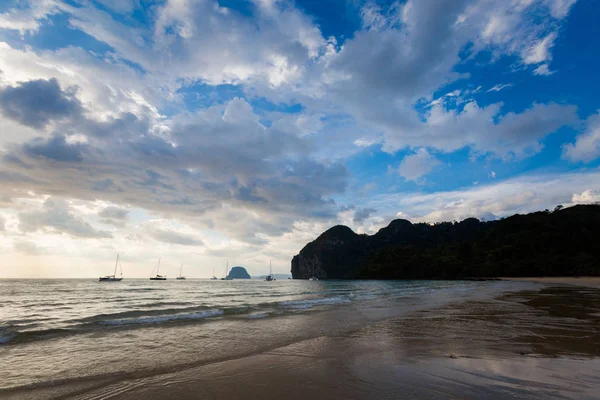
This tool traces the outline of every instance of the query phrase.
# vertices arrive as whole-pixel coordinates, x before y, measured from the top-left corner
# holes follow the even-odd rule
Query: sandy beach
[[[215,362],[158,375],[107,381],[91,380],[9,391],[0,394],[1,398],[14,399],[190,399],[303,399],[307,398],[324,399],[516,399],[594,399],[600,397],[600,330],[598,326],[600,307],[600,290],[585,287],[545,285],[540,289],[510,292],[494,299],[472,300],[454,303],[437,308],[419,310],[400,317],[384,319],[364,326],[317,337],[247,356]]]
[[[524,278],[501,278],[505,280],[522,281],[553,284],[564,285],[569,285],[584,286],[600,288],[600,277],[528,277]]]

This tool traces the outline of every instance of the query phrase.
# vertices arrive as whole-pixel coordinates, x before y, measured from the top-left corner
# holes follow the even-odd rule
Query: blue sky
[[[145,276],[157,257],[197,266],[189,274],[207,277],[227,260],[262,274],[270,259],[280,272],[288,271],[291,257],[328,227],[342,223],[361,233],[373,233],[396,218],[430,222],[474,217],[491,219],[563,205],[600,201],[600,129],[598,16],[600,4],[584,0],[455,0],[451,1],[265,0],[74,0],[10,1],[0,3],[0,230],[0,261],[11,266],[6,276],[87,276],[101,273],[117,251],[123,253],[132,276]]]

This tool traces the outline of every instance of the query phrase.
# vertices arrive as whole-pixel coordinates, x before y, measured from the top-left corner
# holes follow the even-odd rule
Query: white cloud
[[[33,32],[38,30],[40,25],[40,21],[48,17],[48,16],[59,12],[58,2],[54,0],[27,0],[23,2],[27,7],[16,9],[9,9],[0,15],[0,29],[4,29],[17,30],[23,35],[28,32]]]
[[[498,92],[506,88],[512,87],[514,85],[511,83],[507,83],[509,84],[498,84],[486,91],[486,93],[493,92]]]
[[[580,194],[575,193],[572,197],[572,202],[577,204],[581,204],[600,203],[600,190],[595,190],[589,189],[584,191]]]
[[[523,56],[523,60],[525,64],[537,64],[551,60],[551,50],[558,35],[556,32],[552,32],[545,37],[532,44],[528,49],[526,49]]]
[[[600,110],[597,113],[589,117],[586,123],[586,128],[583,133],[576,137],[575,143],[570,143],[563,146],[563,158],[564,158],[572,162],[590,162],[600,157]]]
[[[536,175],[524,176],[485,185],[479,185],[469,188],[423,194],[417,193],[380,194],[372,198],[363,206],[376,208],[382,213],[392,215],[400,211],[409,216],[412,221],[436,222],[443,221],[462,220],[469,217],[499,218],[504,217],[517,213],[525,213],[547,209],[552,210],[558,204],[567,206],[580,202],[582,197],[574,197],[573,193],[581,193],[588,200],[594,198],[598,193],[583,194],[591,187],[596,187],[600,181],[600,172],[589,173],[571,173],[551,175]]]
[[[425,148],[420,148],[413,154],[405,156],[398,168],[399,175],[410,181],[416,181],[431,172],[434,168],[440,164],[440,161],[429,153]]]
[[[545,76],[549,76],[555,73],[557,71],[551,71],[549,68],[548,64],[542,64],[533,70],[534,75]]]
[[[124,23],[140,5],[138,0],[77,2],[77,6],[47,0],[27,3],[27,7],[0,15],[0,28],[32,34],[55,13],[63,13],[71,29],[78,29],[111,47],[109,52],[97,53],[73,46],[49,51],[28,46],[27,40],[11,45],[12,31],[0,45],[0,91],[24,86],[21,82],[55,79],[82,106],[77,112],[40,119],[36,111],[0,117],[0,199],[10,232],[16,234],[19,221],[27,239],[13,244],[18,253],[52,252],[55,247],[70,256],[101,259],[111,250],[127,249],[130,258],[146,262],[150,253],[167,251],[179,257],[190,257],[190,249],[212,262],[225,253],[257,265],[265,265],[265,257],[275,256],[287,267],[291,255],[325,229],[341,220],[369,233],[398,211],[368,204],[373,195],[363,181],[352,186],[364,194],[361,203],[341,217],[339,199],[353,180],[344,164],[346,156],[359,151],[377,152],[379,143],[388,153],[411,147],[419,150],[405,158],[397,171],[407,179],[418,181],[440,163],[429,151],[451,152],[468,146],[475,153],[507,158],[524,157],[541,150],[541,140],[556,129],[578,121],[574,106],[536,103],[522,112],[505,114],[502,103],[481,106],[471,98],[480,88],[463,87],[433,99],[442,86],[468,77],[455,72],[467,44],[470,58],[480,51],[491,51],[494,60],[506,55],[516,56],[521,67],[529,63],[535,74],[547,72],[553,45],[573,0],[481,1],[410,0],[379,7],[367,2],[362,10],[363,27],[343,41],[324,37],[317,23],[288,1],[256,0],[249,16],[211,1],[194,2],[169,0],[153,6],[148,26]],[[239,98],[224,100],[212,92],[199,100],[212,102],[207,109],[185,98],[186,89],[233,82]],[[443,195],[445,202],[423,214],[415,205],[405,213],[422,217],[440,208],[450,216],[467,213],[469,203],[489,211],[491,205],[473,203],[471,197]],[[252,100],[264,98],[278,105],[301,104],[301,112],[292,114],[254,109]],[[415,103],[430,104],[422,115],[415,111]],[[80,238],[105,238],[112,240],[89,241],[80,246]],[[52,196],[45,206],[30,199]],[[570,193],[581,192],[592,186],[588,184]],[[499,91],[509,86],[497,85],[490,91]]]
[[[554,18],[560,19],[565,18],[568,14],[571,8],[576,2],[578,0],[546,0],[550,7],[551,12]]]
[[[540,140],[563,126],[575,123],[578,119],[575,107],[552,104],[535,104],[530,108],[518,114],[510,112],[502,116],[500,103],[492,104],[481,108],[474,100],[465,104],[463,109],[448,109],[440,104],[433,106],[424,118],[424,122],[415,119],[408,124],[402,121],[381,128],[386,128],[384,150],[392,152],[407,146],[415,147],[428,146],[449,152],[468,146],[479,152],[488,152],[504,158],[521,157],[537,153],[541,150]]]

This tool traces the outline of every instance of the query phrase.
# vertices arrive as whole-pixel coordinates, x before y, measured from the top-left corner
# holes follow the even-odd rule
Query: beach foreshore
[[[600,288],[600,277],[594,277],[586,276],[584,277],[535,277],[513,278],[507,278],[505,277],[500,279],[512,281],[522,281],[553,284],[567,285],[586,286],[591,287]]]
[[[585,287],[544,284],[538,288],[505,293],[495,298],[472,299],[415,311],[403,316],[389,318],[346,330],[293,343],[256,354],[215,362],[162,374],[117,380],[92,379],[0,392],[0,398],[13,399],[261,399],[482,399],[565,399],[600,399],[600,332],[598,325],[600,306],[600,290]]]

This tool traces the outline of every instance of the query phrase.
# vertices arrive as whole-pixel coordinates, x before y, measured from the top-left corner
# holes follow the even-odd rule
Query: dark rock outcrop
[[[227,277],[233,279],[251,279],[251,277],[248,273],[244,267],[239,266],[235,266],[233,267],[232,267]]]
[[[372,236],[356,234],[347,226],[334,226],[309,243],[292,260],[292,275],[294,279],[307,279],[314,275],[320,279],[450,279],[501,276],[523,276],[600,275],[600,247],[597,242],[600,219],[600,205],[580,205],[573,207],[513,216],[501,220],[485,222],[472,218],[459,222],[447,222],[432,224],[413,224],[406,220],[395,220]]]

